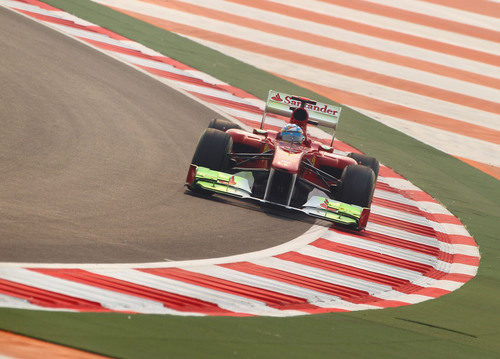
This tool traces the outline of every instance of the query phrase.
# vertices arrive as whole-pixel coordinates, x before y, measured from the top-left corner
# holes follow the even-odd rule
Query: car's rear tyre
[[[343,171],[340,185],[336,192],[336,199],[342,202],[363,207],[370,207],[372,201],[376,180],[375,174],[371,168],[361,165],[348,165]]]
[[[355,160],[360,165],[366,166],[372,169],[375,174],[375,177],[378,178],[379,170],[379,163],[377,159],[363,154],[357,153],[350,153],[346,156]]]
[[[207,128],[211,128],[219,130],[224,132],[230,129],[240,129],[242,128],[238,125],[230,121],[216,118],[211,120]]]

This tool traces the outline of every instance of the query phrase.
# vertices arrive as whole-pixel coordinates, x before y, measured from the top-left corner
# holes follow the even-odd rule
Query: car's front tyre
[[[222,131],[210,128],[208,128],[202,135],[199,141],[191,162],[193,164],[197,166],[204,167],[217,171],[227,171],[230,167],[230,160],[229,155],[231,152],[233,142],[230,135]],[[190,187],[190,189],[196,192],[210,195],[211,192],[204,191],[195,187]]]
[[[335,194],[335,198],[340,201],[346,203],[368,208],[371,204],[376,182],[376,178],[375,174],[371,168],[361,165],[350,165],[344,168],[341,178],[341,182]]]

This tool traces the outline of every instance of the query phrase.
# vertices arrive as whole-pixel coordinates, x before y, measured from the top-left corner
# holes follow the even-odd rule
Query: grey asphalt
[[[207,108],[141,73],[97,51],[39,24],[0,7],[0,262],[100,263],[135,262],[207,258],[243,253],[263,249],[286,242],[306,231],[312,223],[266,213],[256,207],[231,200],[198,198],[187,193],[183,185],[187,169],[199,137],[210,120],[217,115]]]

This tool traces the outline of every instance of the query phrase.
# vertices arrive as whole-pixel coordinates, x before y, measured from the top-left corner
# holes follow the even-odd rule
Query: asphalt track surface
[[[0,183],[0,262],[110,263],[119,262],[146,262],[217,257],[254,251],[283,243],[307,230],[313,222],[262,211],[255,206],[231,200],[198,198],[187,193],[183,185],[187,169],[198,139],[210,119],[218,115],[191,99],[118,61],[42,25],[0,8]]]

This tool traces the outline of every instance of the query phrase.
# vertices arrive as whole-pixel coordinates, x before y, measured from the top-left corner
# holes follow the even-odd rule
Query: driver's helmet
[[[305,138],[302,130],[301,127],[295,124],[287,124],[281,129],[280,134],[280,138],[284,141],[297,143],[301,143],[303,142]]]

